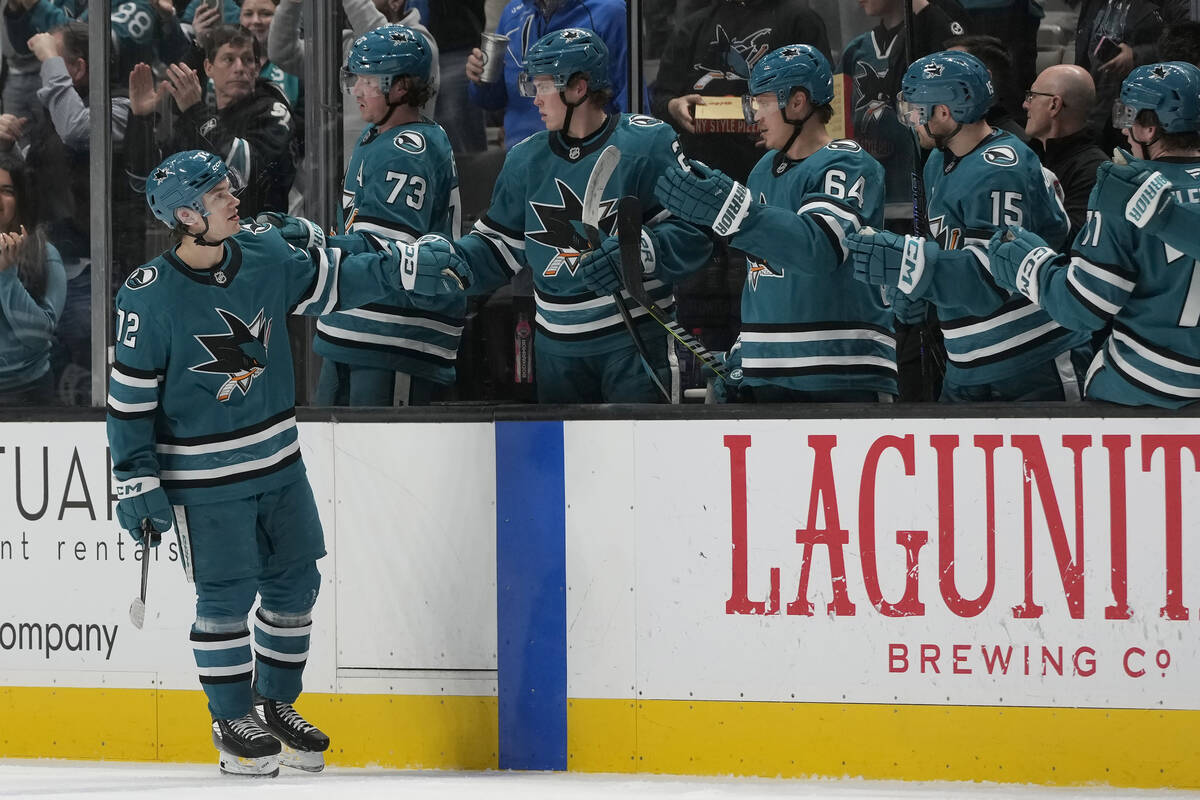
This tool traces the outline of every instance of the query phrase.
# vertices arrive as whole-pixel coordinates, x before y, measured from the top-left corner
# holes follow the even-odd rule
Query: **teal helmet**
[[[901,92],[897,100],[897,112],[901,120],[911,127],[916,127],[928,121],[934,105],[947,105],[952,119],[961,124],[973,123],[983,119],[993,102],[995,91],[988,68],[978,58],[968,53],[953,51],[943,51],[920,58],[909,66],[902,79]]]
[[[829,63],[823,54],[815,48],[806,44],[792,44],[771,51],[755,64],[749,80],[749,90],[752,96],[774,91],[781,108],[785,107],[794,89],[803,87],[814,105],[819,106],[830,103],[834,96],[832,71]]]
[[[1120,98],[1114,102],[1112,117],[1114,127],[1121,129],[1130,127],[1141,109],[1155,111],[1160,128],[1167,133],[1180,133],[1200,131],[1200,68],[1185,62],[1166,62],[1140,66],[1131,71],[1122,84]]]
[[[590,30],[582,28],[568,28],[547,34],[534,43],[526,52],[519,84],[523,96],[534,96],[537,90],[533,85],[533,78],[544,75],[551,76],[555,88],[561,92],[568,84],[572,76],[578,73],[587,73],[590,90],[612,89],[612,83],[609,71],[609,55],[607,46],[599,35]]]
[[[173,229],[180,224],[174,212],[180,208],[191,208],[206,217],[208,212],[203,203],[203,195],[231,174],[223,160],[209,152],[198,150],[190,150],[171,155],[151,171],[146,180],[145,193],[153,216]]]
[[[386,96],[395,77],[409,76],[428,83],[432,65],[432,49],[421,33],[402,25],[390,24],[373,29],[354,41],[343,71],[343,82],[348,90],[352,87],[358,75],[373,75],[379,77],[381,92]]]

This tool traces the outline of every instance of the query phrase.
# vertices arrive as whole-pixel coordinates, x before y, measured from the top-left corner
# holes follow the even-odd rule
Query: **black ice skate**
[[[220,754],[220,768],[223,773],[256,777],[276,777],[279,771],[281,745],[279,740],[266,731],[251,712],[242,717],[230,720],[218,719],[212,722],[213,741]]]
[[[256,716],[261,725],[281,742],[283,748],[278,761],[282,765],[311,772],[321,772],[325,766],[323,752],[328,749],[330,742],[329,737],[304,719],[290,704],[263,698],[255,708]]]

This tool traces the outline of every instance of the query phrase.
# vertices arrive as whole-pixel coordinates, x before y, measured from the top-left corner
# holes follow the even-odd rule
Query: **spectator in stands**
[[[1001,42],[1009,68],[993,78],[997,95],[1004,107],[1017,122],[1015,132],[1020,131],[1024,118],[1021,102],[1023,91],[1032,84],[1037,72],[1037,33],[1044,15],[1043,0],[961,0],[967,15],[966,23],[969,32],[988,34]],[[974,54],[991,67],[987,60],[973,50],[969,50]],[[936,0],[940,5],[945,0]]]
[[[904,0],[859,0],[866,15],[879,19],[877,27],[852,39],[843,50],[840,71],[852,79],[853,136],[886,170],[886,203],[911,202],[911,175],[915,150],[913,133],[898,120],[895,109],[895,99],[900,90],[900,81],[908,65],[905,59],[904,26]],[[915,59],[944,49],[946,40],[966,33],[961,20],[953,18],[941,7],[924,0],[913,0]]]
[[[66,294],[66,277],[58,252],[46,239],[45,230],[35,224],[27,194],[31,187],[27,185],[24,165],[14,154],[4,153],[0,155],[0,406],[47,405],[54,397],[50,357],[56,325],[63,311]]]
[[[166,78],[156,88],[148,65],[140,64],[131,72],[129,88],[131,115],[127,132],[130,174],[141,181],[164,154],[197,148],[222,154],[224,161],[246,180],[246,188],[241,196],[240,212],[247,217],[266,210],[287,211],[287,196],[295,176],[292,116],[287,100],[276,87],[258,78],[263,58],[256,38],[244,29],[224,25],[214,31],[207,41],[204,69],[214,85],[210,103],[205,100],[197,72],[183,64],[170,65]],[[154,110],[164,93],[171,94],[178,111],[170,140],[162,147],[155,141]]]
[[[470,54],[479,43],[485,17],[484,0],[428,0],[428,25],[440,49],[441,82],[436,101],[435,119],[444,129],[456,154],[485,151],[487,146],[484,113],[470,102],[465,67]]]
[[[93,200],[90,189],[89,37],[87,24],[77,20],[48,33],[34,34],[26,46],[41,63],[41,85],[36,94],[42,108],[29,124],[29,145],[15,150],[25,158],[31,174],[36,175],[39,186],[54,187],[54,191],[39,191],[29,197],[29,212],[46,226],[48,237],[58,245],[67,280],[65,308],[60,311],[54,368],[65,402],[88,401],[78,393],[86,386],[91,359],[90,346],[91,271],[90,208]],[[115,181],[111,198],[113,239],[114,275],[123,280],[125,271],[142,262],[142,205],[124,181]],[[110,93],[114,175],[123,175],[125,168],[123,141],[129,112],[129,100],[116,91]],[[0,132],[0,149],[12,149],[13,139]],[[0,120],[24,130],[24,121],[4,115]]]
[[[1186,21],[1170,24],[1165,26],[1158,42],[1158,56],[1160,61],[1181,61],[1200,66],[1200,21]]]
[[[684,154],[720,170],[742,184],[763,154],[757,128],[741,119],[740,97],[748,92],[748,80],[754,65],[764,54],[788,44],[810,44],[829,60],[830,46],[823,21],[810,9],[806,0],[750,0],[734,3],[723,0],[709,0],[676,26],[666,45],[651,93],[651,112],[676,128]],[[700,330],[703,342],[713,350],[729,350],[740,328],[740,299],[746,275],[744,255],[718,244],[710,261],[702,270],[676,287],[677,312],[680,323],[688,330]],[[736,98],[730,111],[735,118],[697,125],[696,110],[708,97]]]
[[[240,15],[240,24],[254,35],[263,53],[268,52],[268,34],[280,0],[243,0]],[[277,86],[285,96],[291,106],[295,108],[300,98],[301,90],[301,79],[296,75],[288,73],[268,60],[264,63],[260,74],[260,78]]]
[[[1064,194],[1064,204],[1071,224],[1069,238],[1072,242],[1085,222],[1089,196],[1096,180],[1096,168],[1108,158],[1096,144],[1087,126],[1088,117],[1095,102],[1095,86],[1087,71],[1075,65],[1054,65],[1043,71],[1026,94],[1024,106],[1027,112],[1025,131],[1030,139],[1030,146],[1045,166],[1057,176]]]
[[[1105,152],[1125,143],[1117,130],[1110,125],[1112,102],[1118,97],[1122,81],[1135,66],[1157,61],[1157,40],[1162,30],[1164,19],[1162,11],[1167,11],[1172,20],[1186,18],[1186,0],[1164,0],[1162,7],[1152,0],[1080,0],[1076,31],[1074,63],[1088,71],[1096,86],[1096,100],[1089,118],[1089,127],[1097,142]]]
[[[996,99],[986,115],[986,119],[992,127],[1012,133],[1024,142],[1028,141],[1023,125],[1017,121],[1015,110],[1020,110],[1021,94],[1007,96],[1000,87],[1012,86],[1013,64],[1008,47],[1001,39],[990,35],[965,35],[948,39],[945,44],[946,49],[969,53],[977,57],[987,67],[997,92]]]
[[[518,82],[526,48],[550,32],[574,27],[592,30],[600,36],[608,47],[613,96],[608,110],[629,111],[626,64],[628,60],[626,9],[624,0],[509,0],[501,13],[496,32],[509,38],[502,81],[481,83],[484,64],[482,51],[475,47],[466,62],[465,73],[470,82],[468,93],[472,102],[483,109],[504,112],[504,145],[509,149],[532,134],[545,129],[532,99],[519,95]]]

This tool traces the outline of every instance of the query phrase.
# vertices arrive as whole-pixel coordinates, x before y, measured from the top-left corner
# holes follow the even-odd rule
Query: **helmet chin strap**
[[[223,245],[223,242],[217,242],[209,241],[204,238],[210,229],[208,215],[203,215],[202,220],[205,228],[197,234],[193,234],[185,230],[181,231],[182,235],[191,237],[197,245],[207,247],[218,247]]]
[[[561,100],[566,107],[566,112],[562,129],[562,136],[570,136],[570,125],[575,108],[581,106],[586,99],[586,94],[581,97],[577,102],[571,103],[565,98],[565,88],[558,93]]]
[[[949,134],[939,135],[934,134],[929,127],[927,120],[922,126],[929,138],[933,141],[935,146],[940,150],[945,150],[951,139],[955,137],[962,129],[963,123],[956,121],[956,127]]]
[[[1137,138],[1130,129],[1130,140],[1140,146],[1142,153],[1139,157],[1136,153],[1134,155],[1142,160],[1153,160],[1150,154],[1150,146],[1160,140],[1162,136],[1161,128],[1155,126],[1155,135],[1147,141],[1143,141]]]
[[[780,113],[783,120],[793,126],[793,132],[785,144],[779,151],[785,155],[802,131],[803,127],[816,111],[816,108],[810,104],[810,108],[809,113],[799,120],[793,120],[788,117],[786,113],[786,106],[780,107]]]

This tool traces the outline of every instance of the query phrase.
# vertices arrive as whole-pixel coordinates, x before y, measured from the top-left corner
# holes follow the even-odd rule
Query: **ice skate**
[[[282,748],[279,758],[279,764],[310,772],[320,772],[325,768],[323,752],[328,749],[330,742],[329,737],[303,718],[290,704],[264,698],[255,708],[256,717],[261,725],[281,742]]]
[[[212,721],[213,742],[220,754],[219,767],[224,774],[257,777],[276,777],[279,771],[281,744],[277,738],[263,729],[255,715],[251,713],[242,717],[230,720],[218,719]]]

